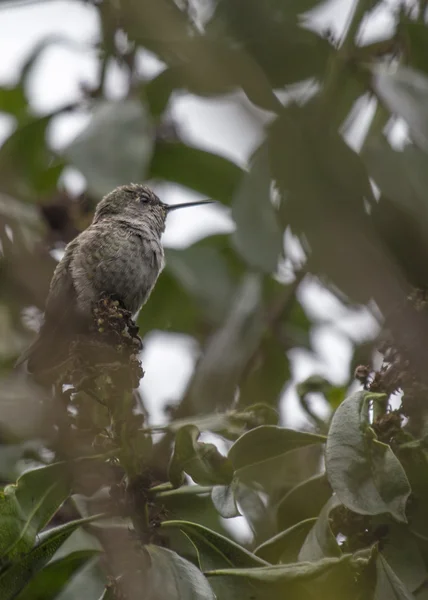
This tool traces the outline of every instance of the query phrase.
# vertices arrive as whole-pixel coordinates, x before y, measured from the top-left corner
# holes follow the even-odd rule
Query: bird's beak
[[[165,204],[163,205],[165,209],[168,213],[175,210],[188,207],[192,207],[204,204],[210,204],[215,202],[212,200],[203,200],[201,201],[185,203],[170,205]]]

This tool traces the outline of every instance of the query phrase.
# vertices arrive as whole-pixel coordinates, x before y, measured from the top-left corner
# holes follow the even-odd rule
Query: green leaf
[[[19,119],[25,115],[28,107],[26,98],[22,85],[11,87],[0,87],[0,112],[8,113],[18,118]]]
[[[428,225],[428,212],[425,201],[425,193],[428,182],[427,172],[428,168],[428,155],[413,145],[408,145],[401,151],[393,150],[384,136],[371,136],[365,145],[362,155],[371,176],[384,195],[408,212],[415,218],[422,221],[422,226],[425,232]]]
[[[70,487],[64,472],[64,467],[62,463],[57,463],[48,466],[27,471],[18,479],[17,483],[6,487],[0,503],[0,522],[2,522],[0,537],[0,556],[13,557],[31,548],[39,531],[43,529],[70,493]]]
[[[401,22],[399,26],[399,33],[405,38],[405,50],[407,61],[411,67],[417,70],[428,74],[428,63],[426,59],[428,55],[428,29],[425,23],[419,22],[410,21],[406,22]]]
[[[277,518],[280,529],[286,529],[295,523],[299,522],[312,517],[316,517],[330,497],[332,492],[330,485],[325,474],[318,474],[304,481],[290,490],[282,499],[278,504],[277,513]]]
[[[293,10],[289,2],[265,2],[261,4],[255,0],[243,2],[239,0],[223,0],[218,3],[208,30],[212,36],[217,29],[224,40],[224,30],[235,46],[239,44],[246,53],[251,56],[265,74],[272,86],[276,88],[312,77],[319,77],[324,74],[329,56],[333,50],[327,40],[322,38],[316,33],[300,26],[296,13],[308,6],[308,2],[301,2],[299,10]]]
[[[227,263],[216,247],[196,244],[182,250],[176,250],[170,249],[166,251],[166,260],[169,270],[191,298],[195,299],[207,319],[212,322],[217,323],[222,321],[230,305],[235,288]]]
[[[153,545],[149,545],[144,548],[150,556],[150,565],[144,573],[145,583],[146,587],[144,591],[144,596],[145,600],[155,600],[159,599],[159,591],[163,589],[162,598],[166,600],[215,600],[214,594],[207,580],[197,567],[174,552],[165,548]]]
[[[232,462],[236,470],[252,464],[280,456],[294,449],[314,444],[325,443],[327,437],[320,435],[307,433],[274,426],[266,425],[254,429],[241,436],[233,445],[229,451],[228,457]]]
[[[77,528],[92,521],[99,516],[89,518],[76,520],[61,526],[53,528],[40,535],[37,546],[7,567],[0,573],[0,598],[3,600],[13,600],[17,595],[25,586],[48,562],[60,547]]]
[[[39,192],[51,191],[56,185],[56,180],[52,183],[51,171],[56,165],[52,162],[56,160],[46,145],[46,130],[54,114],[50,114],[41,118],[33,118],[27,121],[15,130],[6,140],[0,148],[0,190],[11,195],[33,201],[37,199]],[[48,173],[48,182],[44,180]]]
[[[17,596],[17,600],[55,600],[62,589],[66,586],[70,584],[70,581],[76,574],[88,561],[99,553],[99,551],[93,550],[83,550],[74,552],[60,559],[51,562],[34,576],[34,577],[21,593]]]
[[[227,316],[222,325],[211,337],[208,341],[191,382],[188,394],[189,400],[195,412],[204,413],[211,412],[216,409],[223,410],[231,406],[235,399],[238,386],[243,376],[245,369],[261,342],[264,326],[261,301],[262,289],[260,276],[255,274],[247,274],[239,288],[229,308]]]
[[[256,583],[285,583],[306,582],[325,574],[329,571],[347,563],[355,562],[363,567],[368,563],[368,559],[362,558],[355,560],[351,554],[345,554],[338,558],[325,558],[316,562],[309,563],[307,562],[294,563],[283,565],[274,565],[266,567],[258,567],[247,569],[218,569],[211,571],[205,573],[207,577],[226,577],[244,579]]]
[[[216,432],[229,439],[235,440],[248,429],[261,425],[265,423],[274,424],[278,423],[278,414],[272,407],[260,403],[248,406],[246,410],[232,410],[222,413],[214,413],[197,417],[193,417],[178,419],[170,422],[164,425],[150,427],[151,431],[163,431],[167,430],[174,433],[186,425],[195,425],[201,431],[207,431]]]
[[[223,518],[233,518],[239,516],[241,514],[238,508],[235,496],[236,487],[238,483],[237,480],[233,480],[232,483],[226,486],[214,486],[211,493],[211,498],[215,508]]]
[[[152,156],[154,131],[150,119],[141,102],[135,99],[128,99],[120,101],[99,101],[93,109],[91,121],[87,127],[64,151],[65,158],[78,169],[86,178],[89,192],[96,197],[101,197],[117,186],[132,182],[139,182],[145,179],[148,167]]]
[[[309,532],[318,519],[312,518],[300,522],[274,536],[256,548],[254,552],[257,556],[271,563],[276,564],[276,563],[283,564],[297,562],[300,550]]]
[[[306,538],[299,554],[299,561],[307,561],[311,562],[328,557],[340,557],[342,553],[338,543],[330,527],[330,522],[329,517],[331,510],[341,505],[336,496],[333,496],[325,505],[321,511],[316,522]]]
[[[165,142],[157,141],[155,148],[149,174],[150,178],[170,181],[187,187],[205,196],[229,205],[232,199],[244,173],[236,164],[218,155],[196,148],[188,146],[180,142]]]
[[[250,267],[255,268],[267,273],[271,273],[277,270],[278,262],[283,253],[283,233],[278,223],[277,212],[274,208],[271,199],[271,176],[269,168],[267,145],[262,145],[253,156],[249,172],[243,179],[234,197],[232,205],[232,215],[237,227],[232,237],[234,243],[238,251],[247,262]]]
[[[403,65],[391,67],[382,65],[375,68],[373,79],[373,85],[382,100],[392,112],[404,119],[408,125],[413,139],[422,148],[428,151],[428,78],[420,72]]]
[[[169,468],[169,479],[174,485],[178,486],[182,483],[183,475],[183,471],[190,475],[195,482],[201,485],[229,484],[232,480],[233,474],[233,469],[232,465],[228,459],[220,454],[215,445],[211,444],[203,443],[197,441],[200,434],[199,429],[193,425],[188,425],[177,431],[174,450]]]
[[[310,272],[322,274],[323,279],[338,288],[352,300],[365,303],[378,294],[385,294],[384,278],[374,290],[374,272],[385,272],[385,279],[391,266],[386,261],[384,250],[370,228],[365,205],[375,203],[368,176],[362,160],[345,142],[338,132],[331,128],[318,97],[301,106],[289,104],[270,127],[268,140],[272,174],[281,195],[280,211],[284,222],[289,224],[294,234],[299,235],[306,253],[310,254]],[[337,251],[337,246],[333,243],[338,225],[347,245],[347,256]]]
[[[333,417],[326,445],[326,470],[331,486],[341,502],[348,508],[360,514],[376,515],[389,512],[398,521],[406,522],[405,507],[411,491],[404,469],[389,446],[378,441],[368,422],[368,403],[373,396],[366,392],[357,392],[345,400],[339,407]]]
[[[414,596],[406,588],[394,572],[388,563],[382,555],[379,555],[376,562],[377,579],[374,596],[374,600],[414,600]]]
[[[381,547],[381,554],[393,571],[410,592],[415,592],[427,579],[427,570],[422,555],[415,537],[412,534],[407,526],[391,522],[388,525],[388,533],[384,542]]]
[[[264,566],[267,564],[263,559],[257,557],[238,544],[214,531],[195,523],[183,521],[164,521],[161,526],[162,529],[178,528],[188,536],[197,548],[199,556],[200,568],[203,570],[235,566],[236,567],[246,567],[250,568]]]

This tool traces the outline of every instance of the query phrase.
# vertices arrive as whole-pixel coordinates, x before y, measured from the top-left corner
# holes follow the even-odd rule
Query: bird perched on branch
[[[97,206],[91,225],[66,246],[64,255],[54,271],[46,304],[44,321],[37,338],[18,360],[17,365],[27,361],[28,371],[35,373],[52,368],[67,357],[69,345],[75,335],[87,332],[93,318],[92,311],[94,304],[106,295],[115,298],[124,308],[135,316],[147,300],[164,266],[164,252],[161,241],[167,216],[172,210],[209,203],[209,200],[173,205],[164,204],[149,187],[139,184],[131,184],[117,188],[103,198]]]

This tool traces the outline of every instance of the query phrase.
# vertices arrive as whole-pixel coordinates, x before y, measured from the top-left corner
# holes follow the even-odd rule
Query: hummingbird
[[[93,318],[92,311],[94,304],[106,295],[113,297],[135,318],[148,299],[165,264],[163,247],[161,241],[168,214],[178,209],[212,203],[208,200],[170,205],[163,202],[148,186],[141,184],[131,184],[118,187],[108,194],[97,204],[91,225],[66,246],[64,254],[53,274],[45,307],[44,320],[36,339],[17,361],[17,365],[27,362],[27,371],[34,373],[52,368],[66,358],[70,341],[75,333],[87,330]]]

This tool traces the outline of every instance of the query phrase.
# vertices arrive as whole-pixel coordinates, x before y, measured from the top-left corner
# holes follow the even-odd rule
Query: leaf
[[[146,587],[144,591],[144,600],[215,600],[215,596],[208,582],[202,573],[191,563],[172,551],[158,546],[150,545],[144,547],[150,558],[150,565],[146,570],[144,574]]]
[[[375,68],[373,76],[373,85],[382,100],[392,112],[404,119],[408,125],[413,139],[422,148],[428,151],[428,78],[420,72],[404,65],[400,65],[394,68],[382,65]]]
[[[239,44],[246,53],[251,56],[265,74],[272,86],[276,88],[309,78],[319,77],[324,74],[327,62],[332,49],[328,41],[314,32],[300,26],[296,14],[310,4],[306,2],[299,3],[301,8],[293,10],[289,2],[272,2],[260,4],[257,0],[246,1],[240,0],[223,0],[218,3],[208,30],[212,36],[217,29],[224,40],[224,30],[235,46]]]
[[[341,502],[349,509],[360,514],[376,515],[389,512],[398,521],[406,522],[405,507],[411,491],[404,469],[389,446],[378,441],[368,422],[368,403],[373,396],[366,392],[357,392],[345,400],[339,407],[333,417],[326,445],[326,469],[329,482]]]
[[[332,510],[341,504],[335,495],[324,506],[319,515],[315,524],[309,532],[299,553],[299,561],[307,561],[311,562],[328,557],[340,557],[342,553],[338,543],[330,527],[329,515]]]
[[[325,558],[316,562],[311,563],[305,562],[282,565],[273,565],[266,567],[258,567],[247,569],[218,569],[211,571],[205,573],[208,578],[213,577],[226,577],[244,579],[254,582],[269,583],[290,583],[308,581],[325,574],[329,571],[347,563],[352,563],[354,560],[352,554],[345,554],[338,558]],[[357,564],[363,566],[368,564],[368,559],[363,558],[359,558]]]
[[[269,459],[277,457],[294,449],[314,444],[324,443],[326,440],[325,436],[296,431],[295,430],[266,425],[254,429],[241,436],[233,445],[229,451],[228,457],[233,463],[235,470]]]
[[[269,167],[267,147],[263,144],[253,155],[249,172],[243,179],[234,197],[232,205],[232,215],[237,227],[232,236],[234,244],[238,251],[247,262],[250,267],[255,268],[267,273],[271,273],[277,270],[278,262],[283,253],[283,233],[278,223],[277,212],[274,208],[271,199],[271,177]]]
[[[425,233],[428,226],[428,213],[425,201],[425,192],[428,181],[427,173],[428,165],[428,155],[413,145],[408,145],[401,151],[393,150],[384,136],[374,137],[372,136],[365,145],[362,155],[365,163],[371,176],[384,195],[394,202],[415,218],[422,221],[421,225]]]
[[[222,413],[214,413],[197,417],[192,417],[179,419],[172,421],[167,424],[158,426],[154,425],[149,429],[154,432],[167,430],[174,433],[186,425],[195,425],[201,431],[206,431],[217,432],[228,439],[236,439],[248,429],[265,423],[274,424],[278,423],[278,414],[272,407],[260,403],[248,406],[245,410],[232,410]]]
[[[299,235],[305,251],[309,256],[311,272],[320,274],[349,298],[364,303],[375,297],[385,301],[385,295],[390,296],[385,290],[385,285],[391,286],[398,294],[395,276],[391,272],[393,268],[386,258],[384,249],[372,230],[365,206],[375,204],[367,173],[360,157],[345,142],[338,132],[331,128],[325,117],[318,97],[301,106],[289,104],[270,127],[268,139],[271,171],[281,196],[280,209],[283,221],[289,224],[294,234]],[[337,246],[334,242],[338,227],[347,243],[347,254],[337,252]],[[382,281],[375,274],[382,272]]]
[[[53,528],[40,535],[37,546],[7,567],[0,573],[0,597],[3,600],[13,600],[17,595],[25,586],[48,562],[60,547],[77,528],[99,517],[94,515],[94,517],[72,521],[64,525]]]
[[[400,34],[404,37],[405,41],[406,62],[416,70],[424,72],[428,74],[428,64],[426,59],[428,51],[427,27],[425,23],[412,21],[405,21],[403,19],[399,26],[400,30]]]
[[[218,200],[226,205],[231,203],[231,201],[244,173],[237,165],[227,159],[215,154],[196,148],[188,146],[180,142],[162,142],[158,141],[155,147],[149,173],[150,178],[165,180],[180,184],[201,194],[211,199]]]
[[[272,536],[276,530],[273,513],[268,508],[263,501],[259,491],[250,486],[246,485],[237,478],[239,483],[236,487],[235,496],[236,500],[241,511],[252,531],[254,536],[254,543],[258,544]]]
[[[290,490],[282,499],[278,504],[277,513],[278,524],[280,529],[286,529],[294,524],[309,518],[317,516],[330,497],[332,492],[330,485],[325,474],[318,474],[304,481]]]
[[[420,550],[416,539],[406,526],[392,522],[388,524],[388,533],[384,542],[381,547],[381,554],[396,575],[407,588],[411,592],[415,592],[427,579],[427,570]]]
[[[274,536],[256,548],[254,553],[261,558],[269,562],[274,564],[278,563],[283,564],[297,562],[300,550],[305,540],[307,535],[317,520],[316,518],[311,518],[300,522]]]
[[[18,555],[32,547],[38,532],[43,529],[70,493],[70,487],[64,472],[64,467],[62,463],[56,463],[49,466],[30,470],[26,472],[18,479],[16,484],[7,486],[0,503],[0,522],[2,522],[0,537],[0,555],[11,557]]]
[[[414,600],[413,596],[406,588],[391,568],[388,563],[382,555],[379,555],[376,562],[377,578],[374,596],[374,600]]]
[[[264,327],[261,300],[262,289],[261,284],[261,278],[255,274],[247,274],[239,288],[229,308],[227,316],[222,325],[209,340],[197,367],[190,385],[189,393],[189,400],[195,412],[206,413],[215,410],[224,410],[232,405],[235,399],[239,383],[243,375],[245,368],[257,349],[261,341]]]
[[[28,107],[26,97],[22,86],[20,85],[10,87],[0,87],[0,112],[8,113],[18,118],[19,119],[25,115]]]
[[[223,320],[228,309],[235,290],[235,286],[230,274],[227,263],[215,247],[196,244],[182,250],[166,250],[166,260],[169,270],[180,284],[187,292],[190,297],[195,299],[201,310],[209,321],[217,323]]]
[[[70,581],[75,575],[88,561],[99,553],[99,551],[93,550],[80,550],[72,553],[58,560],[51,562],[34,576],[30,582],[17,597],[17,600],[56,600],[59,593],[65,586],[69,585]]]
[[[228,459],[220,454],[215,445],[211,444],[203,443],[197,441],[200,434],[199,429],[193,425],[187,425],[178,431],[176,435],[175,445],[169,468],[168,476],[170,480],[174,485],[179,486],[182,482],[182,474],[184,470],[195,482],[201,485],[227,484],[232,481],[233,473],[233,469],[232,465]]]
[[[214,486],[211,493],[211,498],[215,508],[224,519],[233,518],[239,516],[241,514],[238,508],[235,497],[235,492],[238,481],[233,479],[232,483],[226,486]]]
[[[65,158],[78,169],[86,178],[89,192],[98,198],[109,192],[115,187],[131,182],[139,182],[145,179],[147,170],[152,156],[154,131],[148,115],[141,103],[135,99],[128,99],[120,101],[99,101],[93,109],[91,121],[87,127],[64,151]]]
[[[200,567],[203,570],[233,566],[240,567],[259,567],[268,564],[262,559],[257,557],[235,542],[211,530],[196,523],[181,521],[164,521],[161,525],[162,529],[177,528],[184,532],[192,541],[198,550],[199,555]]]
[[[11,195],[33,201],[37,199],[38,193],[50,191],[55,187],[58,175],[56,168],[61,168],[61,163],[54,165],[55,158],[47,147],[46,140],[46,131],[54,114],[50,114],[43,117],[30,119],[16,129],[6,140],[0,148],[0,190]],[[51,169],[54,169],[55,177],[51,177]]]

